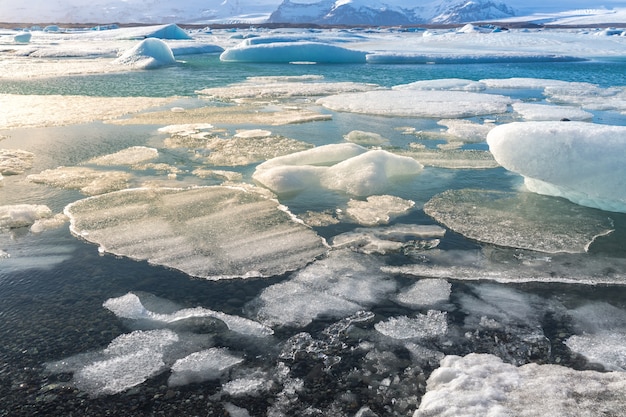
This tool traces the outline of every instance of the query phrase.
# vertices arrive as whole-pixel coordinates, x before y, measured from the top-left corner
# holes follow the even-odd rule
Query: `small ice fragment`
[[[211,348],[209,349],[196,352],[176,361],[172,366],[172,373],[168,381],[168,385],[173,386],[178,386],[201,382],[214,379],[218,379],[230,368],[242,362],[242,358],[230,354],[226,348]]]

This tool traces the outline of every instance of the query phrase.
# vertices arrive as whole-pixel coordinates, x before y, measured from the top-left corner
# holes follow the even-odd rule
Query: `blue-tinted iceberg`
[[[264,43],[251,45],[244,43],[235,47],[226,50],[220,55],[220,60],[228,62],[265,62],[280,63],[303,62],[332,63],[365,63],[366,52],[352,50],[328,44],[315,42],[286,42]]]
[[[496,160],[505,168],[524,176],[526,187],[531,191],[542,194],[563,197],[577,204],[617,212],[626,212],[626,166],[623,161],[626,150],[626,126],[616,126],[579,122],[518,122],[496,127],[488,134],[487,143]]]
[[[123,53],[115,62],[118,64],[131,66],[135,68],[148,69],[152,69],[177,63],[169,46],[162,40],[154,38],[147,38],[138,43],[137,45]]]

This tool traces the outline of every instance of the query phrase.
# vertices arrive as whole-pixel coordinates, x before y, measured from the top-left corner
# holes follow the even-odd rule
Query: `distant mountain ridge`
[[[504,3],[487,0],[442,0],[430,2],[420,6],[404,7],[389,2],[377,0],[321,0],[315,3],[301,3],[290,0],[283,0],[282,4],[268,18],[268,23],[306,23],[342,25],[398,25],[436,23],[462,23],[491,20],[516,16],[515,10]]]

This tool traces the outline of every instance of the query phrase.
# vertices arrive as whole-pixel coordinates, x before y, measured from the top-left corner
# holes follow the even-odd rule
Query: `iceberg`
[[[115,61],[116,64],[129,66],[134,68],[143,69],[152,69],[175,64],[176,60],[170,47],[162,40],[154,38],[146,38],[132,48],[126,51],[119,57]]]
[[[348,49],[333,45],[316,42],[302,41],[304,42],[284,42],[260,43],[251,45],[245,42],[235,47],[227,49],[220,55],[220,60],[226,62],[292,63],[297,62],[336,63],[365,63],[367,53]]]
[[[103,171],[86,167],[77,167],[60,167],[53,169],[44,170],[38,174],[32,174],[27,177],[29,181],[40,184],[44,184],[56,187],[68,189],[77,189],[86,195],[96,195],[127,188],[131,175],[128,173],[120,171]]]
[[[162,188],[144,188],[119,191],[84,199],[70,204],[64,209],[71,222],[70,229],[74,235],[100,245],[101,251],[178,269],[190,275],[209,279],[259,277],[278,275],[302,267],[326,252],[327,248],[321,238],[313,231],[299,222],[279,204],[250,189],[218,186],[184,189]]]
[[[356,144],[346,143],[320,146],[312,149],[272,159],[258,166],[253,175],[254,180],[278,194],[282,194],[298,192],[314,186],[319,186],[357,196],[365,196],[384,193],[394,181],[403,178],[409,178],[418,174],[422,169],[422,165],[412,158],[394,155],[386,151],[380,150],[368,150]]]
[[[623,162],[623,156],[626,151],[626,127],[580,122],[517,122],[495,127],[488,135],[487,143],[497,162],[507,169],[523,176],[525,186],[531,191],[541,194],[563,197],[577,204],[609,211],[626,212],[626,184],[623,180],[626,176],[626,167]]]

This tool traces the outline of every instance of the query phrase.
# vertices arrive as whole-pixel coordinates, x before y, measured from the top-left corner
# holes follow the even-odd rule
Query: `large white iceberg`
[[[348,49],[333,45],[317,42],[305,42],[282,42],[255,44],[251,45],[247,42],[226,50],[220,56],[220,60],[228,62],[264,62],[281,63],[304,62],[329,63],[365,63],[367,53]]]
[[[529,190],[537,193],[562,197],[578,204],[610,211],[626,212],[626,166],[623,161],[626,150],[626,126],[603,125],[583,122],[517,122],[496,127],[488,134],[487,142],[491,151],[496,159],[504,168],[522,175]]]

